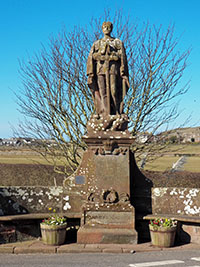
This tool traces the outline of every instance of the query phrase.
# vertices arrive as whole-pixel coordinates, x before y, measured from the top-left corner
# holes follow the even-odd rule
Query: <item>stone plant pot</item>
[[[67,224],[59,225],[48,225],[41,223],[40,226],[42,238],[42,240],[45,244],[52,245],[60,245],[64,243],[65,242],[66,232]]]
[[[159,227],[156,229],[151,225],[149,225],[151,239],[152,245],[159,247],[170,247],[174,246],[175,237],[177,226],[173,226],[170,228],[163,227]]]

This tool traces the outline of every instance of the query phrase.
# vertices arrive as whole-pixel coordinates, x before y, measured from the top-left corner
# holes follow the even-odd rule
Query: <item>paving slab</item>
[[[27,254],[42,253],[44,254],[48,253],[46,254],[52,253],[56,253],[56,249],[58,248],[54,247],[48,247],[40,249],[42,248],[40,247],[17,247],[15,248],[14,249],[14,254]]]
[[[14,247],[13,246],[9,246],[5,247],[7,246],[3,246],[1,247],[0,245],[0,255],[1,253],[8,254],[6,253],[11,254],[15,253],[14,252]]]
[[[127,253],[148,252],[152,251],[171,250],[200,250],[200,245],[192,243],[176,246],[169,248],[160,248],[152,246],[151,242],[144,243],[140,244],[80,244],[74,243],[70,244],[66,244],[58,246],[52,246],[44,244],[41,240],[33,240],[29,241],[4,244],[0,244],[0,253],[20,254],[43,253],[51,253],[49,254],[58,253]]]
[[[58,247],[57,249],[57,253],[82,253],[85,247],[85,245],[83,244],[65,244],[63,245]]]
[[[102,251],[102,249],[98,248],[85,248],[81,251],[84,253],[101,253]]]
[[[19,246],[25,247],[26,245],[26,247],[30,246],[35,242],[37,241],[35,240],[30,240],[21,242],[8,243],[4,244],[0,244],[0,248],[3,247],[17,247],[15,246],[21,247]]]
[[[34,241],[36,242],[32,242],[28,247],[32,248],[36,248],[37,247],[41,249],[44,249],[51,248],[49,249],[53,248],[57,248],[60,246],[48,245],[46,244],[41,241]]]
[[[105,249],[113,247],[116,248],[121,248],[125,245],[127,244],[93,244],[91,245],[95,245],[100,248]],[[86,245],[86,246],[90,246],[88,245],[90,244]]]

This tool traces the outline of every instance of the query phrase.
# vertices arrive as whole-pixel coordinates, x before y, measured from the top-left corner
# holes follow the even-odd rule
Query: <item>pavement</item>
[[[0,244],[0,254],[4,253],[13,254],[26,254],[41,253],[45,254],[62,253],[130,253],[143,252],[160,251],[165,250],[169,251],[174,250],[200,250],[200,244],[189,243],[189,244],[180,245],[169,248],[160,248],[152,246],[150,242],[138,244],[80,244],[74,243],[57,246],[52,246],[44,244],[40,239],[32,240],[21,242],[2,244]]]

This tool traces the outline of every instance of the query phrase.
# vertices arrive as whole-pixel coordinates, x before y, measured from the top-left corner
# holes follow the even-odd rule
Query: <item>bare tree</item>
[[[86,68],[87,57],[92,43],[101,36],[101,28],[102,22],[108,20],[112,21],[114,26],[113,35],[118,37],[124,42],[127,54],[129,69],[130,88],[125,99],[125,112],[130,118],[129,129],[136,137],[138,133],[151,132],[150,138],[160,128],[176,118],[178,114],[177,105],[173,100],[187,91],[188,84],[181,88],[177,86],[187,65],[187,61],[190,51],[188,50],[181,53],[178,49],[178,39],[174,37],[174,27],[170,26],[165,30],[160,26],[146,24],[138,25],[128,17],[124,19],[123,13],[120,9],[112,17],[108,11],[101,17],[97,19],[92,19],[89,28],[76,27],[70,32],[63,31],[55,38],[51,38],[47,48],[43,47],[40,52],[27,62],[20,62],[20,70],[23,86],[17,97],[20,110],[27,119],[19,125],[19,132],[25,136],[32,136],[45,139],[53,139],[56,143],[56,147],[50,147],[44,144],[43,155],[54,163],[55,169],[59,172],[58,163],[66,167],[65,171],[66,175],[77,168],[81,157],[81,152],[87,148],[81,138],[86,132],[86,124],[94,110],[92,95],[87,85]],[[145,143],[135,142],[132,148],[139,155],[145,151],[145,155],[151,155],[154,146],[148,143],[149,139]]]

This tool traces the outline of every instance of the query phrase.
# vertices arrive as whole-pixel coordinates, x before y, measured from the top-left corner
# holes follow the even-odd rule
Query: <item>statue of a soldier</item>
[[[111,22],[104,22],[102,26],[102,30],[105,36],[102,39],[95,41],[92,47],[88,58],[87,65],[88,85],[93,93],[94,101],[97,114],[107,115],[122,114],[123,112],[123,99],[129,87],[128,70],[127,59],[125,49],[122,41],[116,38],[111,37],[113,26]]]

